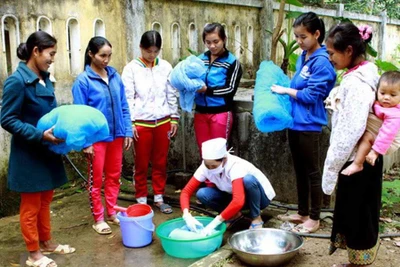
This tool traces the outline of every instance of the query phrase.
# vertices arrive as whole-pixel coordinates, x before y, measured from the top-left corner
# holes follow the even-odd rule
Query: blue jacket
[[[108,84],[96,73],[92,70],[90,66],[86,64],[85,71],[80,74],[75,81],[72,88],[73,100],[74,104],[82,104],[91,106],[101,111],[106,117],[110,131],[110,135],[105,139],[103,141],[109,142],[118,137],[132,137],[132,126],[130,116],[129,107],[126,99],[125,88],[119,75],[115,69],[109,66],[105,67],[108,74]]]
[[[57,107],[53,86],[49,78],[49,73],[41,72],[46,87],[39,82],[39,77],[27,66],[25,62],[20,62],[17,69],[11,76],[7,78],[4,84],[3,95],[3,99],[1,111],[1,124],[4,129],[12,134],[7,180],[8,188],[13,191],[26,193],[31,192],[40,192],[54,189],[66,183],[67,179],[61,156],[49,150],[47,145],[42,142],[43,131],[35,127],[40,118],[52,110]]]
[[[198,57],[202,59],[207,69],[204,79],[207,89],[205,93],[196,93],[195,99],[196,107],[196,111],[200,113],[206,113],[215,114],[223,112],[231,111],[233,107],[233,98],[237,90],[242,74],[242,70],[239,62],[232,53],[227,50],[211,64],[211,53],[209,50]]]
[[[305,60],[306,54],[305,50],[298,59],[296,65],[296,73],[292,79],[290,87],[298,90],[297,95],[297,99],[292,98],[292,115],[294,119],[294,124],[291,130],[304,131],[322,131],[322,126],[327,125],[327,114],[323,102],[336,83],[336,74],[328,56],[325,46],[323,46],[315,51],[309,58],[308,60]]]

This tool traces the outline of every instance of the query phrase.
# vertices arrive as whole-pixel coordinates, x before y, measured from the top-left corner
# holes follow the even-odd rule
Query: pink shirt
[[[400,129],[400,103],[394,107],[388,108],[382,107],[377,100],[374,105],[374,110],[375,115],[383,121],[376,138],[372,149],[384,156],[391,145]]]

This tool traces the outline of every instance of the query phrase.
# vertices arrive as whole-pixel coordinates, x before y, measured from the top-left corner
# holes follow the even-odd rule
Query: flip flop
[[[171,206],[165,203],[160,204],[162,205],[156,205],[158,204],[154,205],[159,208],[160,212],[164,213],[165,214],[171,214],[173,211]]]
[[[41,249],[42,254],[46,255],[53,254],[68,254],[72,253],[76,251],[77,250],[69,245],[63,245],[59,244],[53,251],[50,251]]]
[[[296,215],[294,214],[289,215],[287,214],[281,214],[277,216],[278,219],[282,221],[287,221],[292,223],[299,224],[303,223],[303,221],[299,219],[293,217],[293,215]]]
[[[97,223],[91,226],[98,234],[105,235],[113,233],[110,227],[107,223],[103,221],[104,222]]]
[[[30,258],[28,257],[27,261],[26,259],[26,264],[27,266],[36,267],[57,267],[57,265],[54,260],[51,259],[45,256],[43,256],[43,257],[36,261],[34,261]]]
[[[263,227],[264,222],[262,221],[258,223],[251,223],[249,230],[250,229],[258,229]],[[262,227],[259,227],[260,226]]]

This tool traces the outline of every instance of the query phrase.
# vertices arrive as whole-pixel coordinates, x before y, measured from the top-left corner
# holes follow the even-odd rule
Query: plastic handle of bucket
[[[118,211],[123,212],[127,212],[127,208],[122,207],[115,205],[113,208]]]
[[[143,229],[149,231],[154,232],[155,228],[154,222],[153,224],[152,222],[152,227],[153,228],[149,229],[146,227],[145,227],[136,221],[133,221],[134,223]]]

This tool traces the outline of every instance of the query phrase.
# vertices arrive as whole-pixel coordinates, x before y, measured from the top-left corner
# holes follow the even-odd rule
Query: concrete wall
[[[71,103],[71,86],[77,75],[83,71],[84,54],[89,40],[94,36],[94,25],[96,20],[102,21],[105,29],[105,37],[110,41],[113,46],[113,56],[111,65],[114,66],[121,72],[123,67],[126,63],[126,46],[127,42],[125,41],[126,27],[122,10],[125,10],[125,1],[115,0],[111,0],[103,1],[99,0],[83,1],[74,0],[64,1],[50,0],[44,1],[24,1],[2,0],[0,4],[0,18],[6,18],[12,15],[18,19],[19,25],[19,32],[18,34],[20,42],[25,42],[29,35],[38,29],[37,26],[38,19],[43,17],[51,23],[51,31],[58,41],[58,50],[52,72],[56,80],[55,85],[57,98],[60,103]],[[7,66],[6,53],[0,50],[0,94],[2,90],[2,85],[7,76],[6,72]],[[68,46],[68,22],[76,22],[76,36],[71,38],[73,47]],[[74,47],[76,50],[76,60],[75,65],[76,67],[71,73],[69,53]],[[14,61],[18,61],[15,50],[11,50],[11,57]],[[0,33],[0,46],[2,50],[4,44],[3,39],[3,30]],[[18,44],[12,44],[12,48],[17,47]],[[13,64],[13,71],[14,71],[17,64]]]

